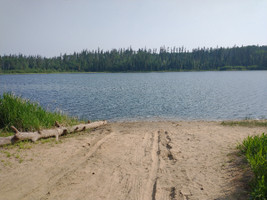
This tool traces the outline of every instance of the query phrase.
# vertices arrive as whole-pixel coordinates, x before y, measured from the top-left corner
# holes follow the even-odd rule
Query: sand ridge
[[[180,121],[182,122],[162,121],[158,122],[121,122],[111,123],[87,133],[81,134],[74,137],[62,139],[62,143],[50,145],[52,143],[33,145],[32,149],[24,149],[18,153],[25,159],[22,164],[11,158],[7,158],[1,148],[0,159],[5,161],[0,163],[0,200],[27,199],[54,200],[58,199],[75,200],[91,199],[138,200],[186,200],[215,199],[219,200],[228,199],[246,199],[247,197],[242,180],[243,173],[240,167],[234,165],[236,157],[231,156],[236,150],[236,144],[249,135],[258,134],[266,132],[266,128],[254,128],[221,126],[219,122]],[[5,166],[6,159],[10,164]],[[16,148],[9,151],[17,151]]]

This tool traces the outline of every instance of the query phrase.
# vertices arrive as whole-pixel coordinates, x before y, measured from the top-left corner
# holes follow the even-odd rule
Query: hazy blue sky
[[[235,45],[267,45],[267,0],[0,0],[0,55],[21,53],[26,55],[57,56],[61,53],[68,53],[79,52],[84,49],[90,50],[100,48],[105,50],[109,50],[113,48],[126,48],[130,46],[134,49],[146,47],[149,48],[158,48],[163,45],[171,47],[174,46],[183,46],[189,49],[197,47],[217,47],[215,46],[231,47]]]

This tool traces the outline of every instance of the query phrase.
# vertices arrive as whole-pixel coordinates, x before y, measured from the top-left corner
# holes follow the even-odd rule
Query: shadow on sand
[[[223,193],[225,193],[225,196],[221,197],[215,198],[215,200],[249,200],[250,183],[253,178],[253,174],[250,169],[245,157],[245,156],[240,154],[239,150],[235,150],[234,152],[228,155],[228,161],[224,168],[229,175],[231,180],[225,187],[226,188],[231,188],[231,191],[224,190],[222,189]]]

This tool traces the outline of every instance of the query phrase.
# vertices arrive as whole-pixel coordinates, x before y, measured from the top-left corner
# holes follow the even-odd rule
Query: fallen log
[[[6,137],[0,137],[0,146],[2,146],[8,144],[14,143],[16,140],[14,136],[10,136]]]
[[[56,137],[57,142],[59,137],[59,136],[70,133],[79,132],[83,131],[87,129],[95,128],[108,123],[106,122],[108,121],[99,121],[90,123],[88,120],[89,124],[81,124],[69,127],[65,127],[61,126],[56,122],[56,128],[52,129],[43,130],[32,132],[21,132],[17,130],[14,126],[10,127],[14,130],[15,133],[14,136],[4,137],[0,137],[0,146],[14,143],[18,141],[26,140],[30,140],[34,142],[42,138],[55,137]]]

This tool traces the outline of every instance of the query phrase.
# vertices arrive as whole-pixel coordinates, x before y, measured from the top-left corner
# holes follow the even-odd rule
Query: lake
[[[81,119],[99,120],[104,119],[114,121],[149,120],[221,120],[244,119],[248,118],[257,119],[267,118],[267,71],[227,71],[225,72],[176,72],[154,73],[105,73],[63,74],[36,74],[14,75],[0,75],[0,95],[4,92],[12,92],[15,94],[39,103],[45,108],[52,111],[61,111],[72,116],[76,116]]]

